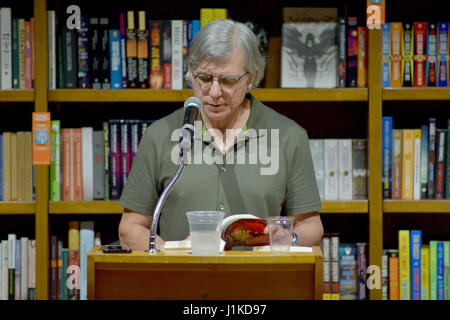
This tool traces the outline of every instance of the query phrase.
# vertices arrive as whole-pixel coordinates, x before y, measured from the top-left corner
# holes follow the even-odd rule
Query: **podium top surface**
[[[322,253],[319,246],[313,248],[313,252],[309,253],[299,252],[280,253],[266,252],[242,251],[227,251],[223,252],[218,255],[193,255],[187,251],[166,251],[153,254],[143,251],[133,251],[130,253],[104,253],[100,246],[96,246],[88,253],[88,258],[93,260],[97,263],[166,263],[176,263],[190,264],[206,263],[221,264],[313,264],[322,259]]]

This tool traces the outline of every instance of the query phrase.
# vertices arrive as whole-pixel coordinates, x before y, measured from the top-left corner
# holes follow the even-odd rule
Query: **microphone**
[[[194,124],[203,108],[203,105],[200,99],[196,97],[190,97],[185,101],[184,105],[185,113],[184,117],[183,126],[180,133],[179,140],[179,145],[181,149],[187,151],[191,149],[193,143],[194,131],[195,131]]]

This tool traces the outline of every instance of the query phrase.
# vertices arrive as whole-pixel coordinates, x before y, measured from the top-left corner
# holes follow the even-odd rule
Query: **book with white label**
[[[352,174],[352,139],[338,139],[338,180],[339,200],[353,200],[353,187],[352,183],[353,179]]]
[[[319,191],[320,199],[324,199],[324,139],[310,139],[310,146],[311,152],[314,168],[315,175]]]
[[[324,200],[339,200],[338,183],[338,139],[324,139],[324,173],[325,171],[324,180],[324,185],[325,189],[324,194]]]
[[[0,33],[1,37],[0,60],[0,70],[1,74],[0,79],[0,89],[7,90],[12,88],[12,39],[11,12],[11,8],[4,7],[0,9]]]
[[[172,28],[171,32],[172,60],[172,90],[179,90],[183,89],[183,20],[172,20],[171,22]]]

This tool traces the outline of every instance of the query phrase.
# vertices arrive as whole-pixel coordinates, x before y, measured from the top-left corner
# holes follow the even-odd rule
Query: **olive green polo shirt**
[[[200,130],[205,126],[200,122],[196,123],[201,127],[196,129],[192,151],[186,156],[188,161],[180,177],[166,199],[160,215],[159,234],[165,240],[180,240],[189,236],[189,226],[185,212],[199,210],[225,211],[225,216],[244,213],[249,213],[263,218],[276,215],[289,215],[320,211],[321,204],[311,156],[308,137],[306,131],[294,121],[282,115],[248,95],[251,101],[251,109],[248,121],[233,145],[224,156],[216,146],[208,130]],[[119,202],[122,206],[135,212],[152,215],[161,194],[177,170],[177,158],[179,129],[183,124],[184,109],[180,108],[149,126],[142,138]]]

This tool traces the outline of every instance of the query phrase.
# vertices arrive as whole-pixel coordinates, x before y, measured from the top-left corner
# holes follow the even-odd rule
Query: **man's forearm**
[[[298,236],[299,240],[299,246],[305,246],[309,247],[316,246],[320,245],[323,235],[323,229],[322,225],[313,223],[308,223],[304,224],[298,224],[294,225],[293,230]]]
[[[123,228],[119,229],[119,236],[120,242],[123,247],[130,248],[134,250],[143,251],[147,251],[149,248],[150,230],[144,226],[137,224],[130,224]],[[164,240],[157,235],[157,249],[164,245]]]

